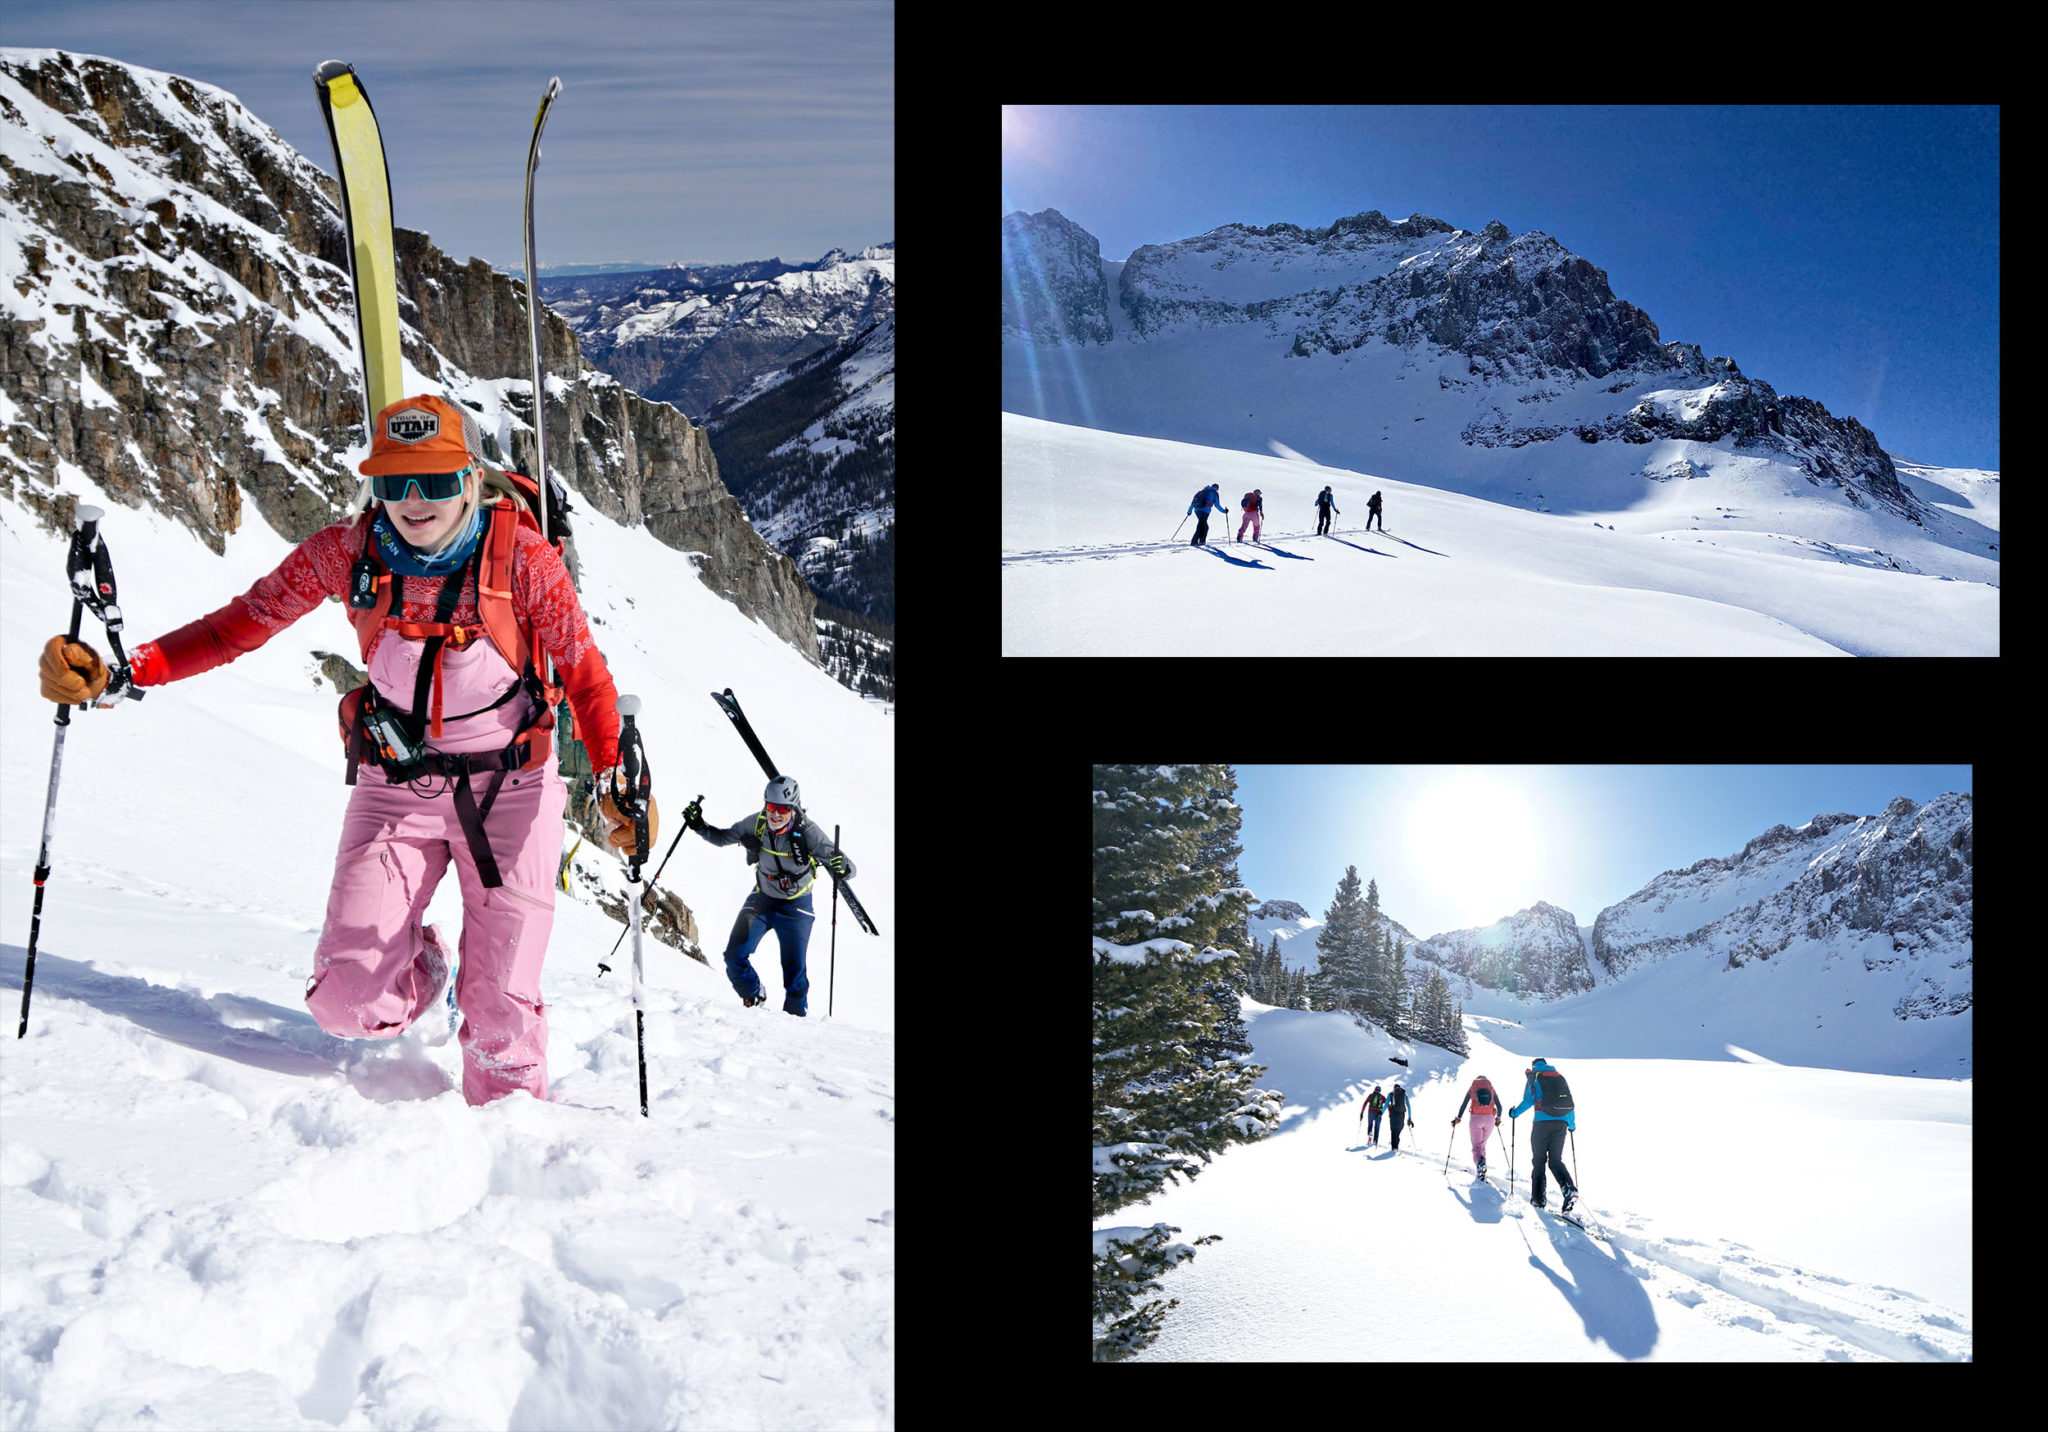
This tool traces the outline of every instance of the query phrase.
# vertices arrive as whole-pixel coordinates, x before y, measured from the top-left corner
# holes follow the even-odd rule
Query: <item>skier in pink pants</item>
[[[342,698],[341,721],[351,792],[306,1000],[321,1028],[348,1038],[394,1038],[441,1003],[454,961],[465,1099],[479,1105],[519,1090],[547,1098],[546,1017],[540,981],[551,926],[566,793],[553,756],[554,704],[566,694],[593,765],[613,847],[635,845],[634,823],[620,813],[617,695],[556,544],[564,534],[558,517],[544,539],[535,517],[541,491],[530,479],[486,467],[475,419],[437,395],[400,399],[377,414],[363,510],[309,535],[268,575],[221,610],[139,647],[111,683],[149,687],[197,675],[256,649],[331,596],[346,600],[370,681]],[[425,908],[452,864],[464,910],[459,951],[423,921]],[[84,675],[98,657],[59,637],[59,662]],[[96,697],[110,682],[101,663]]]
[[[1497,1093],[1485,1075],[1479,1075],[1472,1082],[1452,1124],[1454,1130],[1469,1109],[1471,1116],[1470,1134],[1477,1173],[1483,1180],[1487,1175],[1486,1148],[1495,1128],[1499,1111],[1499,1101]]]
[[[1261,490],[1255,489],[1241,498],[1241,507],[1244,513],[1236,540],[1242,541],[1245,528],[1248,523],[1252,528],[1254,542],[1260,540],[1260,532],[1263,507]]]

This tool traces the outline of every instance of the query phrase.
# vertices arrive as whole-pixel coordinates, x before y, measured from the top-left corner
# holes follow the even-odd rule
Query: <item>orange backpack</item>
[[[446,621],[423,622],[404,620],[391,573],[378,557],[369,532],[375,509],[363,513],[356,524],[363,537],[363,554],[375,572],[375,599],[365,608],[350,611],[365,666],[377,632],[388,629],[410,640],[441,638],[432,651],[434,667],[427,734],[438,738],[442,733],[440,657],[446,649],[462,649],[480,636],[488,636],[508,665],[525,680],[542,709],[535,722],[517,738],[522,741],[535,736],[524,770],[540,764],[550,755],[553,709],[564,693],[560,683],[544,684],[537,675],[530,619],[516,612],[512,600],[512,566],[519,526],[540,530],[529,504],[539,500],[538,485],[521,473],[485,470],[513,483],[526,501],[499,498],[489,503],[487,528],[475,557],[480,628]],[[341,715],[345,740],[355,711],[345,699]],[[458,569],[446,581],[459,590],[463,573]],[[559,555],[562,544],[559,537],[552,541]]]
[[[536,671],[531,622],[513,610],[512,569],[519,526],[539,527],[530,504],[540,500],[538,485],[523,475],[485,470],[511,482],[522,500],[496,499],[490,503],[486,531],[467,564],[444,577],[436,621],[410,622],[402,615],[402,587],[377,555],[370,531],[375,511],[366,511],[358,520],[364,551],[353,575],[351,613],[366,668],[373,639],[381,629],[428,643],[409,715],[384,707],[372,682],[344,694],[338,712],[348,764],[347,784],[355,785],[358,765],[367,762],[385,770],[390,780],[410,782],[426,775],[449,779],[458,818],[485,888],[497,888],[503,882],[482,826],[507,772],[540,768],[551,758],[556,705],[564,692],[560,683],[545,683]],[[443,733],[441,659],[447,647],[463,648],[480,636],[487,636],[520,678],[493,707],[525,691],[539,708],[534,720],[500,751],[449,755],[426,748],[425,740]],[[476,569],[480,627],[457,624],[451,619],[469,566]],[[471,792],[471,774],[491,776],[480,805]]]

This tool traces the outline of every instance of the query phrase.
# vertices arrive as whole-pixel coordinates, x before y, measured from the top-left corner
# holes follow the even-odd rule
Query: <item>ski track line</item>
[[[1149,542],[1066,547],[1050,549],[1035,549],[1002,554],[1003,565],[1031,562],[1056,562],[1094,559],[1099,560],[1193,547],[1193,543],[1183,540],[1170,540],[1163,542]],[[1260,546],[1277,541],[1310,540],[1321,534],[1292,533],[1237,545]],[[1362,535],[1364,529],[1334,529],[1329,535]],[[1208,544],[1213,547],[1233,544],[1227,538]]]
[[[1763,1310],[1779,1322],[1799,1324],[1857,1350],[1887,1361],[1969,1361],[1973,1352],[1973,1330],[1968,1319],[1905,1290],[1855,1282],[1802,1268],[1787,1260],[1762,1257],[1738,1243],[1720,1241],[1718,1247],[1703,1240],[1648,1234],[1645,1220],[1630,1214],[1590,1212],[1599,1221],[1586,1227],[1585,1233],[1746,1306]],[[1662,1293],[1690,1309],[1708,1302],[1708,1294],[1668,1288]],[[1762,1331],[1773,1331],[1772,1323],[1712,1309],[1715,1316]],[[1531,1207],[1523,1191],[1504,1190],[1507,1203]],[[1453,1160],[1452,1169],[1477,1176],[1471,1165]],[[1843,1357],[1839,1350],[1820,1348],[1831,1360]],[[1421,1151],[1400,1150],[1404,1154],[1431,1162]],[[1621,1222],[1630,1232],[1615,1232],[1609,1222]]]

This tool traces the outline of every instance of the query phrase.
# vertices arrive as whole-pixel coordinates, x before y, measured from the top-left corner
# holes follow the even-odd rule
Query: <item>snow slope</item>
[[[1846,504],[1816,506],[1779,464],[1724,454],[1709,474],[1603,504],[1591,483],[1579,482],[1555,512],[1543,510],[1541,483],[1482,496],[1314,463],[1276,441],[1273,456],[1052,423],[1003,413],[1003,654],[1014,655],[1655,655],[1997,654],[1997,563],[1930,540],[1895,534],[1883,552],[1870,545],[1869,517]],[[1265,494],[1267,545],[1187,547],[1193,520],[1176,530],[1194,492],[1215,481],[1229,505],[1254,487]],[[1329,483],[1340,514],[1329,537],[1315,537],[1314,496]],[[1363,533],[1367,497],[1382,491],[1389,533]],[[1236,514],[1211,520],[1211,539],[1236,535]]]
[[[840,918],[836,975],[828,969],[827,898],[812,947],[812,1018],[739,1006],[714,953],[750,883],[739,855],[686,838],[662,879],[694,907],[713,964],[647,944],[649,1119],[639,1117],[627,948],[601,981],[595,968],[621,929],[577,893],[559,896],[546,975],[553,1101],[464,1105],[456,1044],[431,1017],[394,1042],[337,1041],[316,1028],[302,1005],[345,798],[331,689],[315,683],[312,649],[355,651],[340,609],[316,611],[253,655],[110,712],[76,714],[67,741],[29,1035],[0,1049],[0,1316],[0,1420],[10,1427],[886,1427],[894,1422],[893,722],[708,590],[670,548],[584,512],[578,522],[587,609],[622,690],[637,692],[657,795],[671,822],[699,790],[713,820],[758,808],[762,777],[707,693],[730,684],[825,824],[841,821],[880,940]],[[61,543],[3,500],[0,507],[0,908],[0,989],[13,1031],[54,727],[26,673],[69,609]],[[133,641],[153,637],[236,596],[289,549],[252,508],[220,559],[167,519],[112,505],[104,524]],[[427,915],[453,935],[462,913],[450,879]],[[584,848],[577,871],[620,889],[620,866]],[[756,966],[777,986],[772,948]]]
[[[1372,1037],[1340,1015],[1275,1010],[1246,1000],[1243,1008],[1265,1085],[1287,1095],[1282,1129],[1265,1142],[1228,1151],[1196,1180],[1095,1222],[1098,1228],[1164,1220],[1192,1236],[1223,1235],[1162,1283],[1180,1304],[1140,1361],[1213,1360],[1409,1361],[1469,1359],[1521,1361],[1940,1361],[1972,1359],[1971,1084],[1785,1067],[1724,1054],[1716,1059],[1562,1057],[1539,1021],[1524,1026],[1468,1016],[1471,1058]],[[1551,1057],[1569,1079],[1580,1111],[1576,1144],[1590,1236],[1528,1208],[1526,1115],[1509,1190],[1504,1135],[1494,1143],[1492,1186],[1475,1183],[1466,1130],[1448,1128],[1471,1077],[1482,1072],[1512,1096],[1536,1054]],[[1366,1146],[1356,1117],[1363,1093],[1399,1074],[1410,1083],[1418,1121],[1399,1151]],[[1386,1058],[1397,1053],[1414,1061],[1406,1074]]]

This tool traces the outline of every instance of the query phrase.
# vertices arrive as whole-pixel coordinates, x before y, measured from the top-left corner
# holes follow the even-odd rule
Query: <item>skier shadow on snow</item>
[[[1464,1205],[1475,1223],[1494,1224],[1501,1222],[1504,1215],[1504,1200],[1500,1190],[1492,1185],[1475,1181],[1469,1190],[1469,1197],[1454,1188],[1449,1191]]]
[[[1385,553],[1369,547],[1347,541],[1332,534],[1328,534],[1328,540],[1338,543],[1369,554],[1392,558],[1394,554]]]
[[[1553,1245],[1571,1275],[1569,1279],[1560,1276],[1531,1251],[1529,1264],[1553,1284],[1581,1319],[1588,1340],[1604,1343],[1625,1360],[1645,1358],[1655,1347],[1660,1332],[1651,1300],[1644,1286],[1645,1275],[1637,1273],[1623,1250],[1604,1251],[1590,1236],[1532,1213],[1531,1218],[1548,1232]]]
[[[288,1076],[314,1078],[343,1074],[365,1097],[381,1102],[432,1097],[454,1086],[447,1075],[407,1040],[348,1041],[326,1034],[306,1011],[225,992],[206,997],[192,990],[168,988],[138,977],[108,974],[85,963],[38,950],[35,988],[52,996],[74,1000],[130,1022],[167,1041],[207,1055]],[[0,944],[0,988],[18,992],[26,947]]]
[[[1440,552],[1436,552],[1431,549],[1425,548],[1404,539],[1389,537],[1389,540],[1400,542],[1404,545],[1407,545],[1416,550],[1425,552],[1431,555],[1447,556],[1449,555]]]
[[[1261,542],[1257,545],[1277,556],[1285,557],[1296,560],[1306,560],[1313,561],[1314,559],[1301,554],[1294,553],[1277,547],[1268,542]]]
[[[1262,562],[1254,560],[1244,560],[1230,556],[1217,548],[1208,546],[1204,546],[1201,550],[1207,551],[1227,562],[1238,566],[1268,571],[1275,570]]]

